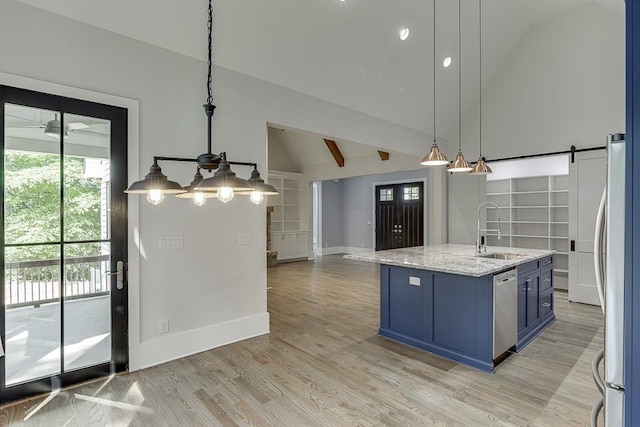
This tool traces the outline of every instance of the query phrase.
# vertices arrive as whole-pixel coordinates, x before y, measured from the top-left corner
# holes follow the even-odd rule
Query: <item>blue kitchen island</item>
[[[474,245],[443,244],[439,245],[398,249],[350,255],[345,257],[380,264],[380,320],[379,335],[453,360],[493,374],[498,358],[494,358],[494,319],[505,318],[499,315],[505,310],[513,312],[513,345],[509,342],[510,349],[517,352],[521,350],[555,321],[553,306],[553,251],[515,248],[488,248],[486,253],[476,256]],[[511,297],[494,304],[494,276],[510,271],[515,274]]]

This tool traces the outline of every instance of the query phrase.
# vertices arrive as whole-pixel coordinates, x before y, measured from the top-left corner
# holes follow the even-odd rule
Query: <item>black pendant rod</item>
[[[574,146],[570,146],[572,147],[568,150],[561,151],[542,153],[525,155],[509,157],[487,160],[484,161],[489,162],[496,162],[512,160],[518,160],[522,159],[542,157],[558,155],[567,154],[572,154],[572,164],[574,161],[574,154],[580,152],[586,152],[600,150],[606,150],[607,146],[602,146],[586,148],[578,149]]]

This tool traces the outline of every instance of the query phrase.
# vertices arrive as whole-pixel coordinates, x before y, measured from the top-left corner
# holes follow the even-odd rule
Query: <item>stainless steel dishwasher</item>
[[[493,358],[495,359],[517,343],[517,269],[513,269],[508,271],[494,275],[493,322]]]

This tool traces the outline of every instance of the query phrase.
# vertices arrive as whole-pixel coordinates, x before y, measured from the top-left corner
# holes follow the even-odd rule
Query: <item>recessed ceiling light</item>
[[[446,68],[450,66],[452,62],[452,58],[449,56],[445,58],[443,62],[443,66]]]
[[[404,41],[408,38],[409,34],[409,28],[407,27],[405,27],[401,29],[399,33],[400,40]]]

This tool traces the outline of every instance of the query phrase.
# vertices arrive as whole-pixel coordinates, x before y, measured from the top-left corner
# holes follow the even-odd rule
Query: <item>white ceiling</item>
[[[214,0],[214,62],[218,65],[418,130],[433,133],[433,97],[432,2],[423,0],[390,1],[386,0]],[[28,4],[196,58],[204,59],[206,54],[206,0],[151,0],[17,0]],[[595,2],[622,14],[625,0],[483,0],[483,80],[485,85],[510,54],[520,39],[533,24],[573,8]],[[456,139],[457,119],[457,1],[437,0],[437,7],[437,128],[439,137]],[[463,112],[478,100],[478,1],[462,0],[462,86]],[[404,42],[399,41],[398,32],[403,25],[411,28],[410,38]],[[447,70],[440,65],[443,56],[454,55],[454,64]]]

